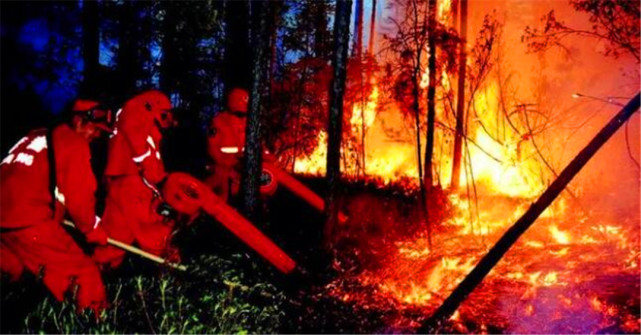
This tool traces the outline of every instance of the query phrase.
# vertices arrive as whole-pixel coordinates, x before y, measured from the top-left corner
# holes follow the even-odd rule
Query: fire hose
[[[205,185],[195,178],[185,173],[176,172],[169,175],[163,186],[162,192],[165,201],[177,211],[184,214],[191,215],[197,214],[201,210],[211,216],[223,225],[247,245],[282,272],[289,275],[296,267],[296,262],[250,222],[230,206],[220,199]]]
[[[291,192],[320,212],[324,212],[325,208],[325,202],[321,197],[291,175],[272,163],[275,159],[270,153],[266,151],[263,156],[272,158],[262,162],[262,175],[271,177],[266,179],[264,185],[261,181],[261,193],[268,194],[272,194],[277,186],[276,184],[281,184]],[[238,155],[242,154],[242,150],[237,147],[221,147],[221,152],[225,154]],[[341,224],[347,222],[348,217],[343,212],[339,212],[338,219]]]
[[[305,201],[319,211],[323,212],[325,209],[325,203],[323,199],[299,181],[286,172],[281,169],[270,162],[263,162],[263,169],[271,172],[276,180],[293,193]],[[343,213],[339,211],[338,218],[341,225],[347,221],[347,216]]]

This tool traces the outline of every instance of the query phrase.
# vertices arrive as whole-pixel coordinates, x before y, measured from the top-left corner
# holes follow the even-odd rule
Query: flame
[[[567,232],[563,232],[558,229],[556,225],[552,225],[548,227],[548,228],[553,238],[557,243],[565,245],[570,243],[570,237],[568,233]]]
[[[436,308],[474,267],[479,260],[498,239],[529,207],[533,199],[540,195],[552,177],[540,160],[527,129],[524,125],[506,126],[500,100],[498,83],[491,80],[473,96],[464,144],[459,180],[460,190],[448,193],[447,198],[452,213],[442,222],[438,222],[439,231],[430,247],[424,232],[394,241],[390,251],[377,253],[381,260],[373,267],[357,273],[349,273],[326,287],[338,299],[370,306],[372,299],[382,299],[381,308],[407,309],[422,308],[428,314]],[[560,307],[550,317],[562,318],[565,312],[568,319],[579,308],[593,309],[605,318],[621,311],[580,290],[594,281],[594,269],[581,266],[586,263],[593,265],[606,253],[611,260],[603,264],[603,273],[624,273],[638,276],[641,263],[638,240],[638,228],[627,228],[622,224],[606,222],[591,223],[586,214],[572,210],[564,198],[559,198],[541,214],[539,220],[492,271],[485,280],[478,297],[471,296],[469,306],[489,306],[496,310],[495,302],[487,298],[488,291],[495,296],[514,294],[508,305],[516,301],[522,302],[516,314],[533,318],[551,308],[544,306],[551,296]],[[373,80],[371,90],[363,93],[367,100],[352,102],[345,122],[341,166],[344,178],[373,179],[382,184],[412,181],[407,187],[415,187],[418,183],[417,150],[415,140],[416,130],[407,121],[399,105],[382,100],[386,92]],[[443,104],[437,104],[435,143],[444,145],[434,147],[434,183],[447,188],[451,179],[452,149],[454,122],[451,110],[446,110]],[[295,172],[320,176],[325,173],[327,133],[320,131],[316,147],[310,155],[296,158]],[[487,315],[486,311],[461,308],[451,319],[461,325],[472,316]],[[437,69],[441,75],[437,99],[444,100],[444,94],[451,89],[451,79],[445,69]],[[438,1],[438,20],[446,25],[451,18],[451,1]],[[429,73],[424,71],[419,84],[422,98],[429,83]],[[351,158],[364,156],[365,168]],[[629,327],[638,329],[638,317],[633,317]],[[357,152],[363,137],[365,152]],[[360,293],[353,286],[372,288]],[[487,327],[481,325],[475,332],[487,332]],[[542,328],[542,332],[560,332],[555,329]],[[350,285],[340,286],[348,277]],[[518,106],[513,121],[518,122]]]
[[[360,134],[363,125],[366,130],[371,127],[376,117],[376,113],[377,103],[379,95],[378,91],[378,87],[374,87],[366,102],[364,107],[362,103],[355,103],[353,107],[352,115],[350,120],[351,128],[352,132],[356,134]]]

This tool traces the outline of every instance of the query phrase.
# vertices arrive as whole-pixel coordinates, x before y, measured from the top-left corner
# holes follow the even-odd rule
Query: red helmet
[[[78,99],[74,101],[71,111],[73,114],[77,114],[86,120],[93,123],[97,128],[110,133],[112,132],[112,115],[111,110],[102,105],[97,101],[85,99]]]
[[[227,106],[230,112],[238,112],[247,113],[249,96],[247,91],[243,89],[239,88],[233,88],[228,95]]]
[[[163,93],[157,90],[148,90],[134,97],[130,101],[134,101],[143,106],[148,111],[152,113],[156,122],[160,128],[168,128],[174,125],[174,121],[172,113],[172,104],[168,97]]]

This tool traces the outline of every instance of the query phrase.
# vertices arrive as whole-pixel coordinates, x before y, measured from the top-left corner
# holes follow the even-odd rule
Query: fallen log
[[[546,190],[499,240],[479,262],[428,320],[418,329],[418,333],[431,333],[437,331],[444,321],[450,318],[471,292],[475,289],[518,239],[535,221],[540,215],[557,197],[583,167],[602,146],[639,108],[640,100],[640,93],[637,93],[609,123],[604,126],[601,130],[589,143],[566,167]]]

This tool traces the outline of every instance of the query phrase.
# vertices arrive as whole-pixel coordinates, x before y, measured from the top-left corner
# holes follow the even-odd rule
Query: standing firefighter
[[[82,250],[64,229],[61,224],[66,212],[85,236],[88,243],[102,245],[107,244],[107,236],[100,224],[100,220],[95,214],[95,201],[96,181],[91,167],[89,143],[99,136],[101,130],[108,131],[109,111],[101,107],[98,102],[89,100],[76,100],[71,108],[64,113],[65,121],[51,130],[42,129],[32,131],[15,145],[0,165],[1,180],[0,243],[1,270],[15,280],[20,277],[24,268],[36,275],[41,274],[44,283],[57,300],[62,301],[77,285],[76,302],[79,309],[90,308],[97,313],[105,306],[105,291],[98,267]]]
[[[105,212],[103,217],[104,227],[111,237],[129,244],[135,241],[143,249],[156,255],[173,257],[178,256],[168,247],[173,229],[173,222],[160,215],[157,210],[161,200],[158,186],[166,177],[159,146],[162,138],[162,132],[174,125],[171,109],[171,102],[164,93],[154,90],[149,90],[135,96],[127,101],[117,116],[116,128],[109,144],[107,165],[105,171],[107,194]],[[124,257],[124,251],[110,246],[96,248],[94,259],[105,266],[113,268],[119,266]]]
[[[239,88],[234,88],[229,92],[227,102],[227,110],[216,115],[211,121],[208,132],[208,152],[213,162],[213,174],[207,181],[207,183],[219,197],[227,201],[230,195],[237,193],[240,179],[239,168],[239,158],[245,144],[245,137],[246,119],[248,107],[248,94],[246,90]]]

